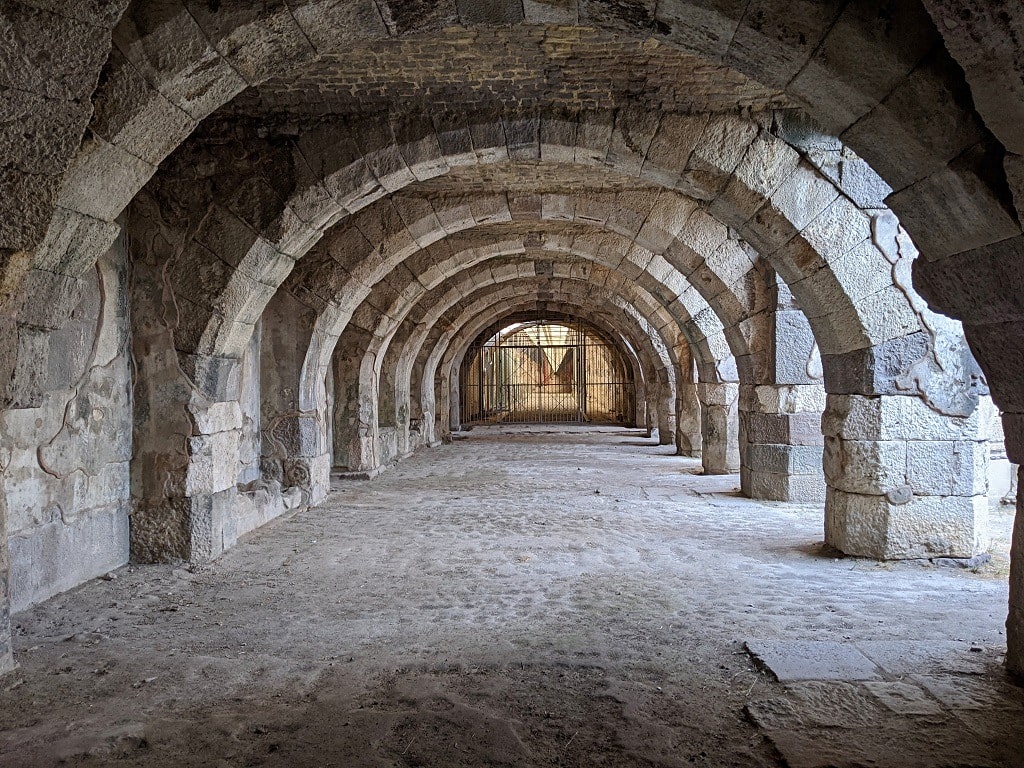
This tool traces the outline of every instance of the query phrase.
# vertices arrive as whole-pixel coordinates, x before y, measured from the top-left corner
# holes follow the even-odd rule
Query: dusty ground
[[[347,482],[325,505],[268,526],[208,568],[129,567],[14,617],[20,670],[0,682],[0,764],[6,766],[95,765],[184,766],[572,766],[985,765],[1024,764],[1021,692],[1006,683],[999,664],[1004,646],[1006,513],[997,518],[997,559],[977,572],[918,564],[885,564],[829,557],[821,551],[821,510],[815,506],[752,503],[737,496],[735,477],[701,477],[696,461],[670,456],[638,432],[619,430],[562,432],[489,428],[441,449],[421,453],[369,483]],[[876,682],[851,682],[838,673],[784,685],[753,662],[743,643],[774,640],[785,655],[795,648],[860,649],[878,663]]]

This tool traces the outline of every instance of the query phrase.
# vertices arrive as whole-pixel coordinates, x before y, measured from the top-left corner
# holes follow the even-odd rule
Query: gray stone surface
[[[877,640],[873,641],[859,641],[856,645],[859,650],[882,669],[887,675],[902,676],[915,673],[926,674],[940,671],[961,674],[976,674],[982,672],[988,662],[986,656],[978,652],[978,646],[966,642],[950,641]]]
[[[999,709],[1017,712],[1024,710],[1024,697],[1019,690],[1004,683],[994,688],[989,681],[960,676],[940,675],[916,675],[912,678],[946,707],[955,710],[966,710]]]
[[[929,716],[941,714],[942,710],[938,702],[928,696],[922,688],[909,683],[897,681],[866,681],[863,686],[889,710],[899,715],[912,715]]]
[[[815,680],[849,681],[878,679],[879,669],[853,645],[831,641],[781,640],[748,640],[745,644],[748,652],[780,682]]]
[[[7,0],[0,19],[0,400],[4,407],[0,462],[10,523],[0,537],[76,524],[97,511],[132,510],[135,551],[150,557],[215,557],[244,531],[293,505],[276,474],[307,503],[326,495],[331,461],[362,471],[398,459],[459,425],[459,364],[469,329],[526,308],[600,314],[636,351],[637,421],[657,421],[659,441],[701,458],[708,474],[740,471],[743,491],[768,498],[821,498],[813,452],[778,447],[825,445],[826,541],[848,553],[879,558],[974,556],[985,544],[987,429],[977,404],[990,387],[1004,414],[1009,456],[1020,459],[1024,421],[1024,315],[1020,298],[1024,164],[1020,71],[1024,17],[1014,3],[933,1],[894,3],[458,1],[424,2]],[[1024,577],[1015,551],[1008,639],[1010,668],[1024,671]],[[736,395],[741,388],[819,386],[831,393],[826,409],[813,394]],[[93,265],[102,260],[125,278],[93,284]],[[127,336],[111,351],[109,328]],[[96,554],[83,537],[83,563]]]

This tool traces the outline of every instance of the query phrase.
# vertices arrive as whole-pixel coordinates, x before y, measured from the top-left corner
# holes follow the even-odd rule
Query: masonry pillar
[[[261,447],[260,476],[263,487],[299,490],[302,504],[320,503],[329,492],[332,457],[330,447],[328,393],[323,389],[329,377],[318,365],[319,337],[313,332],[316,315],[284,291],[277,293],[264,311],[260,347],[260,397]]]
[[[825,403],[825,393],[822,385],[742,385],[740,399],[741,441],[743,448],[743,465],[740,471],[742,493],[752,499],[807,502],[825,501],[825,483],[822,465],[823,437],[821,430],[821,416]]]
[[[1006,625],[1007,648],[1006,665],[1009,672],[1024,680],[1024,413],[1003,412],[1002,421],[1006,451],[1016,473],[1016,512],[1010,548],[1009,607]]]
[[[149,346],[150,354],[136,355],[136,387],[135,452],[132,462],[132,484],[134,507],[130,523],[131,557],[137,562],[209,562],[237,541],[233,512],[239,469],[239,448],[242,435],[242,414],[238,399],[239,360],[183,355],[180,369],[174,349],[159,352]]]
[[[3,535],[3,539],[0,543],[0,675],[12,670],[17,666],[14,660],[11,644],[10,619],[9,566],[9,550],[7,541],[8,515],[6,496],[4,492],[2,472],[0,474],[0,531]]]
[[[702,446],[702,461],[705,474],[729,474],[738,471],[740,466],[738,406],[739,386],[736,382],[698,383],[697,393],[701,408]]]
[[[829,394],[821,426],[825,436],[824,467],[827,486],[825,514],[826,543],[848,554],[881,559],[950,557],[969,558],[985,547],[988,511],[987,484],[988,419],[993,417],[992,408],[983,402],[968,416],[949,416],[936,411],[920,397],[893,395],[872,396]]]
[[[679,372],[677,376],[676,417],[676,455],[699,458],[702,454],[701,410],[695,382],[694,367],[688,348],[679,351]]]
[[[674,389],[670,382],[664,382],[659,385],[656,406],[656,413],[659,445],[674,445],[676,429],[676,399]]]
[[[333,365],[335,378],[334,463],[336,467],[353,472],[363,472],[375,469],[376,392],[365,386],[362,377],[363,352],[369,344],[369,332],[351,325],[339,341],[334,353]]]
[[[823,439],[820,423],[825,404],[825,394],[820,360],[812,331],[806,317],[797,305],[787,285],[775,276],[770,289],[776,309],[766,317],[768,346],[759,386],[742,385],[740,398],[741,488],[744,495],[754,499],[809,502],[825,501],[825,484],[822,463]]]
[[[328,448],[325,424],[326,418],[315,412],[294,411],[280,414],[268,420],[264,433],[261,463],[261,475],[264,481],[276,481],[285,489],[296,488],[301,494],[301,504],[317,504],[325,499],[330,488],[330,475],[333,458]]]
[[[459,372],[459,367],[455,366],[450,372],[442,372],[441,377],[441,399],[439,413],[448,413],[448,421],[449,433],[461,431],[461,412],[459,390],[460,383]]]
[[[646,428],[648,424],[647,396],[648,387],[654,382],[648,382],[643,380],[639,380],[635,382],[633,402],[633,424],[637,427]]]

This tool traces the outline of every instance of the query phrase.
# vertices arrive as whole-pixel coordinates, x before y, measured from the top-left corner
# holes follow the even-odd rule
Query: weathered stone
[[[743,416],[748,440],[753,443],[763,443],[802,446],[820,446],[823,442],[820,415],[812,411],[787,414],[745,412]]]
[[[826,501],[826,543],[850,555],[880,559],[896,559],[938,557],[972,557],[984,544],[987,526],[988,502],[984,496],[913,496],[908,503],[894,504],[884,496],[845,492],[829,486]]]
[[[825,436],[840,437],[846,440],[972,440],[980,438],[981,417],[977,410],[969,416],[946,416],[932,409],[921,398],[905,396],[868,397],[857,395],[830,395],[822,421],[822,431]]]
[[[779,682],[789,682],[813,680],[829,680],[852,681],[875,680],[880,677],[878,668],[867,658],[851,645],[825,641],[763,640],[746,640],[745,645],[747,650],[755,660],[769,670]]]

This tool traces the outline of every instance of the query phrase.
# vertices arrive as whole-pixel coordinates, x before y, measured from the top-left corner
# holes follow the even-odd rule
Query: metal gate
[[[503,423],[571,423],[626,424],[634,421],[634,388],[631,371],[624,363],[621,354],[595,330],[580,322],[539,320],[513,324],[470,348],[460,371],[460,413],[464,424]]]

